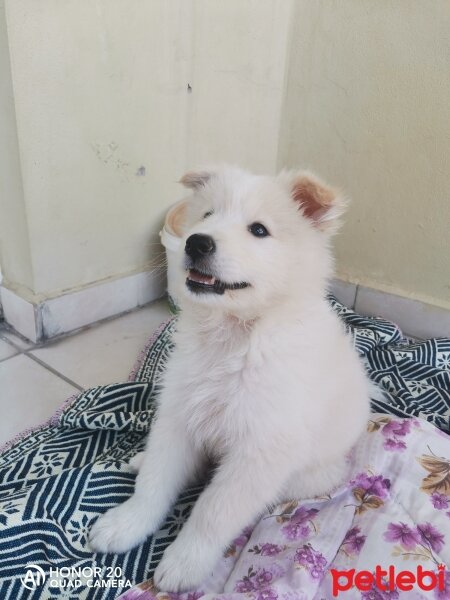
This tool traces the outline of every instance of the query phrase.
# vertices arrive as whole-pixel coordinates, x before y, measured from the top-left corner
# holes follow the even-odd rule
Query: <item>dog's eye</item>
[[[213,211],[209,211],[207,212],[203,215],[203,219],[207,218],[213,214]]]
[[[249,226],[248,230],[256,237],[265,237],[270,235],[266,227],[260,223],[254,223]]]

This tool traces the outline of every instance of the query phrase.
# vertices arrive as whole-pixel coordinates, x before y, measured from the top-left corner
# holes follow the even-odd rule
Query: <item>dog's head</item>
[[[329,236],[337,230],[339,217],[345,207],[345,202],[335,191],[307,172],[283,172],[276,177],[257,176],[232,166],[187,173],[180,182],[193,191],[189,204],[188,219],[189,227],[180,250],[180,263],[185,272],[184,285],[184,299],[218,308],[236,316],[247,315],[257,316],[272,305],[288,298],[298,298],[314,292],[323,293],[326,278],[330,276],[332,263],[329,248]]]

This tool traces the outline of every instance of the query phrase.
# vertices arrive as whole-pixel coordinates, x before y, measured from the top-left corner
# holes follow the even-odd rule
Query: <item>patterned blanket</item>
[[[128,383],[93,388],[69,400],[47,424],[16,439],[4,447],[0,457],[0,599],[35,599],[62,598],[111,600],[134,584],[149,578],[167,546],[176,536],[201,490],[201,486],[193,487],[183,493],[160,531],[137,548],[123,555],[92,554],[87,542],[87,533],[97,516],[132,494],[135,477],[128,465],[130,458],[143,448],[153,414],[154,400],[158,393],[159,378],[172,347],[171,336],[176,322],[172,320],[163,326],[145,350]],[[370,376],[385,392],[385,400],[373,400],[373,410],[399,416],[419,416],[445,431],[450,432],[450,339],[437,339],[414,343],[404,339],[397,326],[381,319],[364,318],[344,307],[334,299],[329,300],[353,335],[355,346],[364,358]],[[403,449],[404,438],[397,431],[385,439],[392,449],[384,449],[386,455],[395,456],[395,448]],[[446,498],[438,496],[436,502],[444,506]],[[450,488],[444,487],[439,493],[449,494]],[[275,600],[268,590],[267,600]],[[427,508],[430,500],[422,499]]]
[[[356,446],[350,458],[350,480],[328,496],[300,502],[294,501],[277,506],[262,516],[235,539],[212,574],[197,590],[181,594],[158,593],[150,581],[125,592],[120,600],[207,600],[323,600],[341,596],[345,600],[388,600],[423,598],[450,599],[450,573],[443,570],[443,565],[450,565],[450,437],[423,420],[413,418],[401,419],[376,413],[372,416],[367,433]],[[409,583],[398,579],[399,573],[409,574]],[[420,583],[424,583],[429,591],[421,590]],[[376,580],[379,571],[379,586]]]

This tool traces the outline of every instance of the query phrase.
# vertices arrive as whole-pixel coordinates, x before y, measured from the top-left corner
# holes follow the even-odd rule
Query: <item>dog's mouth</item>
[[[246,282],[226,283],[211,275],[203,273],[195,269],[189,269],[186,281],[186,285],[190,291],[197,293],[210,293],[222,295],[227,290],[233,290],[242,289],[248,287],[250,284]]]

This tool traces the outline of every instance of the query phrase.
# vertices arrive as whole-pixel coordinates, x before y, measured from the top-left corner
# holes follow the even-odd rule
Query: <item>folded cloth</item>
[[[346,483],[326,497],[283,504],[266,513],[235,539],[209,579],[196,590],[180,594],[169,594],[156,590],[150,580],[125,592],[120,600],[195,600],[201,597],[222,600],[318,600],[335,598],[333,591],[345,599],[450,598],[450,572],[442,572],[441,581],[443,589],[439,589],[440,565],[450,565],[450,437],[425,421],[415,418],[401,419],[375,413],[349,460],[349,477]],[[408,571],[416,578],[419,568],[433,573],[435,586],[433,591],[422,591],[417,582],[406,588],[395,579],[400,572]],[[358,589],[357,573],[365,571],[366,588]],[[376,571],[380,572],[379,581],[383,591],[376,586]],[[425,581],[426,585],[433,583],[429,576]],[[371,587],[366,586],[372,577]]]

